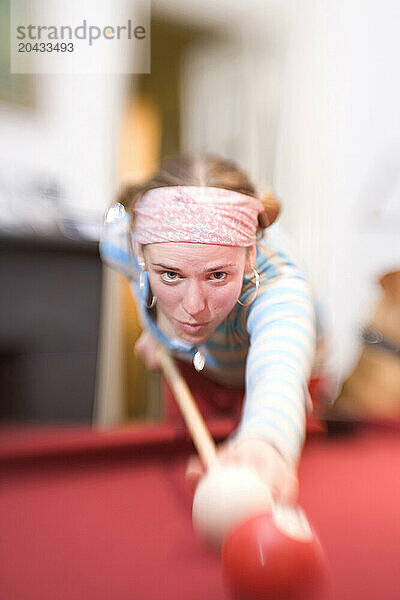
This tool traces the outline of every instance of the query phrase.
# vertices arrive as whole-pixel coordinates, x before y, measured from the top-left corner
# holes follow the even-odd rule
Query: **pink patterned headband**
[[[189,242],[244,247],[254,245],[258,222],[257,218],[259,213],[263,211],[263,205],[259,200],[251,196],[221,188],[196,186],[175,186],[157,188],[147,191],[135,206],[135,233],[136,241],[141,244],[147,244],[161,242]]]

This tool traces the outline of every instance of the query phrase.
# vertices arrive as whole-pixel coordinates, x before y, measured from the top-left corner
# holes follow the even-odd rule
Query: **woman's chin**
[[[176,332],[178,337],[182,340],[189,343],[197,345],[205,341],[209,336],[209,335],[190,334],[183,332]]]

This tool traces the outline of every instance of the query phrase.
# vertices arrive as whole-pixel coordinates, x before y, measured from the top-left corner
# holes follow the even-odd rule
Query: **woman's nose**
[[[189,315],[194,316],[199,314],[203,312],[207,307],[207,299],[205,290],[203,290],[201,284],[195,281],[188,281],[182,303],[184,309]]]

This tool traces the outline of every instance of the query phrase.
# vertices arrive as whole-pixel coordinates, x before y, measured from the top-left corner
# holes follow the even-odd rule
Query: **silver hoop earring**
[[[242,306],[248,306],[253,303],[256,298],[257,298],[259,291],[260,279],[260,275],[256,268],[253,265],[251,268],[254,275],[255,281],[254,286],[255,284],[255,289],[252,297],[250,301],[247,300],[244,304],[238,298],[237,303]]]
[[[142,269],[139,274],[139,288],[142,294],[143,294],[145,289],[144,272]],[[150,304],[146,300],[146,308],[150,309],[154,307],[156,305],[157,297],[152,295],[151,299]],[[149,287],[149,293],[150,291],[150,285]]]
[[[150,304],[146,303],[146,307],[149,309],[153,308],[156,305],[157,297],[152,295],[152,298]]]

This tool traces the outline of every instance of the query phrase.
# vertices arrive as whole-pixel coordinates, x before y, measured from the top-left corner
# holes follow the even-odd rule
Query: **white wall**
[[[267,53],[264,44],[255,47],[248,40],[238,37],[228,38],[220,40],[205,40],[192,46],[184,57],[181,102],[182,151],[192,153],[211,152],[235,161],[248,171],[253,180],[257,182],[260,188],[270,187],[273,175],[273,166],[275,149],[277,116],[279,97],[278,93],[281,73],[280,58],[276,53]]]
[[[107,75],[41,75],[36,77],[36,87],[38,94],[38,105],[35,111],[16,109],[7,105],[0,106],[0,128],[1,132],[0,157],[2,177],[15,180],[37,176],[41,178],[55,178],[65,191],[67,207],[74,212],[102,212],[115,191],[115,177],[116,147],[120,114],[121,80],[118,76]]]
[[[400,4],[395,0],[388,0],[379,4],[374,0],[337,2],[307,0],[292,15],[292,25],[282,95],[283,102],[279,128],[275,172],[275,185],[287,205],[282,221],[292,234],[300,231],[300,251],[307,261],[313,281],[320,292],[326,308],[326,315],[334,337],[333,362],[339,373],[347,371],[356,357],[358,346],[358,331],[371,310],[379,291],[375,283],[380,273],[393,268],[400,268],[400,120],[399,116],[400,86],[398,63],[400,52]]]
[[[57,181],[64,192],[67,209],[74,214],[102,214],[115,193],[116,181],[115,176],[117,147],[125,88],[129,76],[109,74],[53,74],[34,76],[37,100],[35,109],[24,109],[8,104],[0,104],[0,178],[13,189],[25,181],[53,179]],[[79,21],[85,18],[94,22],[105,20],[111,5],[103,0],[85,0],[80,3],[63,3],[62,12]],[[134,16],[134,5],[128,0],[120,0],[111,7],[115,14],[121,14],[121,20]],[[126,54],[126,47],[122,43],[118,48],[122,59]],[[46,5],[38,1],[36,8],[43,10]],[[97,60],[102,61],[100,53]]]

